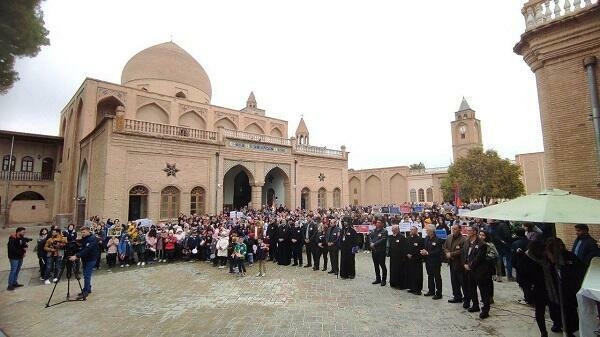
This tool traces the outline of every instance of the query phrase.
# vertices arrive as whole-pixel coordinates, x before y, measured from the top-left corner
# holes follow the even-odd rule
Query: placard
[[[440,239],[447,239],[447,233],[445,229],[436,229],[435,234],[436,232],[436,236]]]
[[[405,206],[401,206],[400,209],[403,214],[409,214],[413,211],[412,210],[410,205],[403,205]]]
[[[369,225],[355,225],[353,226],[357,233],[362,234],[368,234],[369,232]]]
[[[468,216],[471,211],[472,210],[466,209],[458,209],[458,215],[461,216]]]
[[[237,212],[235,211],[230,211],[230,213],[229,217],[233,219],[236,218],[237,214]]]
[[[423,212],[424,208],[424,206],[420,205],[416,205],[413,207],[413,211],[417,213],[419,213]]]
[[[401,232],[409,232],[411,228],[413,225],[413,223],[407,222],[403,222],[399,224],[400,233]]]

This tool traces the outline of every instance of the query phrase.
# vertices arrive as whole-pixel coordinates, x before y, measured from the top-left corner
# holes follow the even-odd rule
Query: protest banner
[[[400,207],[401,212],[404,214],[410,214],[412,211],[412,209],[410,205],[404,205]]]
[[[417,213],[419,213],[423,212],[424,208],[424,206],[420,205],[416,205],[413,207],[413,211]]]
[[[229,217],[232,219],[236,218],[237,214],[237,212],[235,211],[230,211],[230,213]]]
[[[399,224],[400,233],[401,232],[409,232],[413,224],[409,222],[403,222]]]

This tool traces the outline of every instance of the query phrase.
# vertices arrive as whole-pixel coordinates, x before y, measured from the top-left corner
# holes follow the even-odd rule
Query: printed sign
[[[364,234],[368,234],[369,232],[369,225],[355,225],[353,226],[357,233]]]
[[[403,206],[401,206],[400,209],[403,214],[410,214],[412,211],[411,206],[407,205]]]
[[[237,212],[235,211],[230,211],[230,213],[229,217],[233,219],[236,218],[237,214]]]
[[[471,211],[472,210],[466,209],[458,209],[458,215],[461,216],[468,216]]]
[[[415,205],[413,208],[414,212],[420,213],[423,212],[424,208],[424,206],[420,205]]]
[[[435,232],[437,237],[441,239],[447,239],[447,233],[445,229],[436,229],[436,231]]]
[[[400,233],[401,232],[409,232],[413,224],[409,222],[403,222],[399,224]]]

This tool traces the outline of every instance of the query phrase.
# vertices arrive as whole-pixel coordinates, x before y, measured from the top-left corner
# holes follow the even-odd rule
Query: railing
[[[23,181],[36,181],[53,180],[53,172],[38,172],[16,171],[0,171],[0,180]]]
[[[416,169],[410,169],[409,172],[410,175],[417,175],[430,174],[443,173],[447,173],[448,167],[438,167],[434,168]]]
[[[526,25],[526,30],[530,30],[566,16],[574,14],[598,4],[598,0],[529,0],[524,6],[522,10]]]
[[[322,155],[337,157],[343,158],[343,152],[339,150],[328,149],[324,147],[319,147],[307,145],[300,145],[300,144],[296,146],[296,151],[298,152],[311,154]]]
[[[264,143],[268,143],[287,146],[291,146],[291,140],[284,138],[265,135],[251,133],[240,131],[233,130],[229,129],[223,129],[224,135],[225,137],[230,138],[237,139],[254,141]]]
[[[137,132],[146,134],[161,135],[182,138],[188,138],[213,142],[217,142],[218,138],[217,132],[170,125],[130,119],[125,119],[124,127],[124,131],[133,132]]]

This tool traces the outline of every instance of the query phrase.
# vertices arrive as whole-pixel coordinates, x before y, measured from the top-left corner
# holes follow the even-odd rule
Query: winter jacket
[[[10,235],[7,245],[8,253],[8,259],[23,259],[26,251],[27,245],[25,239],[20,237],[15,233]]]

